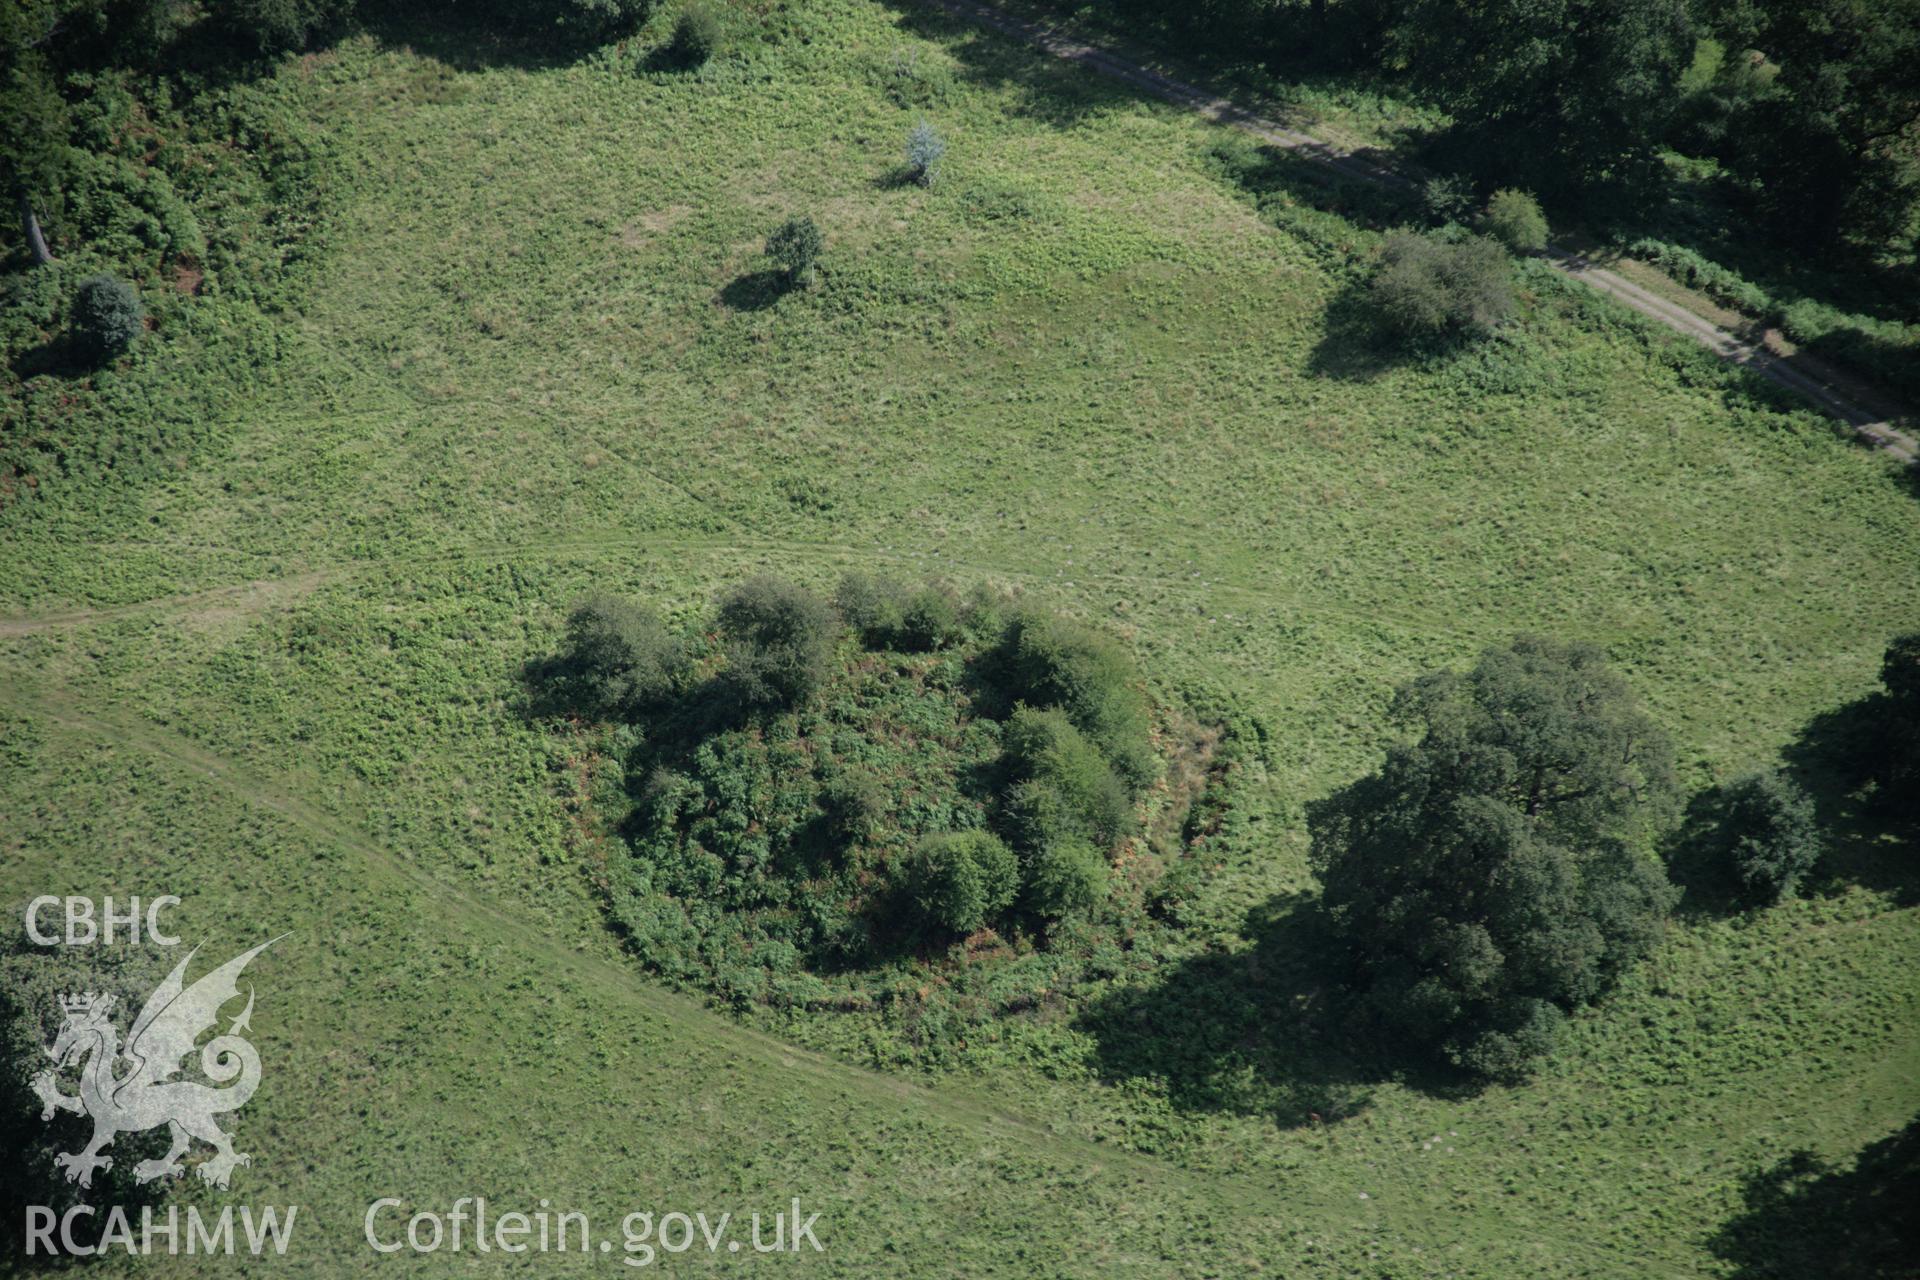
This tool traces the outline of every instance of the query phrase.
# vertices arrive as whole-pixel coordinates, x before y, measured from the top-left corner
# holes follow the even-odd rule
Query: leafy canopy
[[[1812,800],[1801,787],[1779,772],[1753,773],[1730,784],[1725,791],[1721,836],[1730,865],[1749,898],[1764,904],[1792,894],[1801,879],[1813,869],[1823,851]]]
[[[1676,894],[1648,852],[1673,816],[1676,791],[1666,736],[1641,710],[1595,647],[1523,637],[1507,648],[1487,651],[1471,671],[1429,673],[1398,690],[1394,718],[1417,729],[1417,739],[1391,748],[1381,769],[1309,809],[1313,864],[1323,883],[1325,912],[1350,952],[1364,1008],[1388,1031],[1432,1048],[1471,1070],[1508,1077],[1550,1046],[1560,1013],[1601,997],[1623,969],[1652,945]]]
[[[1386,326],[1407,337],[1428,337],[1451,333],[1482,334],[1494,329],[1511,314],[1516,304],[1508,257],[1496,242],[1479,236],[1453,240],[1439,234],[1421,235],[1403,232],[1389,236],[1370,290],[1373,302]]]
[[[1393,58],[1459,122],[1469,152],[1489,177],[1524,183],[1538,190],[1569,192],[1609,180],[1638,179],[1654,172],[1656,149],[1679,98],[1678,86],[1695,53],[1695,27],[1687,0],[1414,0],[1405,6],[1390,39]]]

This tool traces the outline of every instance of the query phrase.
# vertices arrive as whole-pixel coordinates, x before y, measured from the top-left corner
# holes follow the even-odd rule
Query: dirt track
[[[1703,345],[1725,362],[1737,364],[1797,394],[1854,429],[1865,441],[1912,465],[1920,455],[1920,442],[1895,428],[1888,419],[1896,411],[1854,387],[1842,392],[1835,384],[1844,379],[1823,362],[1802,354],[1780,355],[1654,294],[1585,257],[1551,246],[1546,258],[1559,271],[1609,295],[1623,305]],[[1218,122],[1238,127],[1271,144],[1319,161],[1349,176],[1386,185],[1407,187],[1411,180],[1371,160],[1249,110],[1220,95],[975,0],[919,0],[957,18],[996,30],[1064,60],[1079,63]]]

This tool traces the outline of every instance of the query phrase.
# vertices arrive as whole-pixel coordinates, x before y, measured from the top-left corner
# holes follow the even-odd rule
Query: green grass
[[[628,1207],[747,1208],[799,1194],[826,1209],[822,1272],[1558,1276],[1723,1275],[1707,1240],[1742,1208],[1741,1181],[1801,1146],[1842,1161],[1920,1112],[1910,852],[1850,826],[1844,881],[1746,921],[1692,918],[1535,1083],[1464,1097],[1327,1069],[1338,1054],[1284,1041],[1289,913],[1309,888],[1300,809],[1376,760],[1392,686],[1527,628],[1599,641],[1676,740],[1694,786],[1772,759],[1818,715],[1869,691],[1886,636],[1920,621],[1920,513],[1903,478],[1829,425],[1537,273],[1516,337],[1448,360],[1402,363],[1359,341],[1349,297],[1371,234],[1240,189],[1213,156],[1220,131],[982,36],[858,0],[734,12],[735,52],[694,75],[637,70],[639,45],[559,67],[455,66],[358,38],[244,90],[328,137],[320,252],[291,309],[158,336],[87,423],[104,432],[179,413],[166,467],[48,477],[0,513],[1,893],[177,891],[180,926],[212,951],[292,927],[259,977],[266,1086],[239,1121],[245,1199],[306,1204],[314,1225],[288,1271],[338,1275],[370,1267],[357,1218],[375,1195],[549,1197],[611,1220]],[[874,1074],[909,1028],[819,1017],[723,1016],[653,987],[603,928],[569,741],[526,721],[517,673],[588,589],[640,596],[691,622],[722,585],[764,568],[826,590],[848,568],[1014,586],[1119,633],[1167,691],[1214,689],[1268,729],[1246,804],[1181,911],[1187,942],[1113,965],[1097,999],[1034,1009],[931,1076]],[[761,305],[759,244],[790,213],[813,215],[829,240],[817,286]],[[1157,999],[1213,1009],[1219,1043],[1129,1049],[1110,1029]],[[907,130],[924,113],[951,144],[935,190],[890,182]],[[1321,1092],[1353,1111],[1325,1127],[1291,1122]]]

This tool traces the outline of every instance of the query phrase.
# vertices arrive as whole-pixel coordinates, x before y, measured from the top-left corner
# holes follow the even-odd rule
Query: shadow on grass
[[[1735,915],[1751,906],[1734,871],[1721,830],[1726,816],[1724,788],[1716,786],[1695,794],[1689,800],[1680,825],[1669,838],[1664,857],[1669,877],[1683,892],[1674,914],[1686,920],[1718,919]]]
[[[386,46],[407,49],[461,72],[501,67],[529,70],[547,69],[571,64],[604,44],[621,43],[627,36],[583,27],[538,23],[530,19],[511,20],[503,9],[477,14],[449,3],[409,5],[388,0],[362,6],[361,27]]]
[[[1814,717],[1783,753],[1789,777],[1804,788],[1813,801],[1824,847],[1818,864],[1801,885],[1801,894],[1832,895],[1853,884],[1888,893],[1901,907],[1920,903],[1920,880],[1911,825],[1871,779],[1885,746],[1888,695],[1878,692]],[[1684,891],[1677,913],[1685,918],[1710,919],[1736,915],[1755,906],[1734,873],[1729,845],[1721,829],[1727,813],[1724,789],[1717,787],[1695,794],[1664,853],[1670,878]]]
[[[912,166],[903,162],[895,165],[873,178],[871,184],[874,189],[885,191],[899,190],[921,186],[919,171]]]
[[[1915,857],[1914,823],[1873,780],[1892,744],[1886,740],[1890,697],[1877,692],[1815,716],[1783,754],[1790,768],[1812,795],[1826,847],[1810,890],[1830,893],[1849,883],[1889,893],[1900,906],[1920,905],[1920,860]]]
[[[1370,1101],[1371,1087],[1393,1078],[1438,1095],[1469,1095],[1476,1087],[1458,1074],[1372,1055],[1351,1033],[1351,1009],[1340,996],[1342,976],[1332,970],[1342,950],[1326,935],[1313,898],[1300,894],[1280,897],[1249,913],[1242,935],[1253,945],[1237,951],[1210,950],[1169,967],[1151,987],[1119,990],[1098,1002],[1081,1018],[1080,1026],[1096,1039],[1099,1068],[1109,1082],[1149,1078],[1163,1083],[1174,1106],[1186,1110],[1265,1116],[1278,1126],[1330,1125],[1361,1113]]]
[[[745,312],[759,311],[773,306],[791,287],[785,274],[776,270],[760,270],[742,274],[723,287],[718,294],[719,301],[731,310]]]
[[[1723,1225],[1708,1242],[1716,1256],[1736,1267],[1735,1280],[1910,1280],[1920,1268],[1920,1117],[1900,1131],[1863,1149],[1848,1168],[1839,1167],[1803,1150],[1744,1180],[1742,1212]]]
[[[1414,338],[1394,331],[1384,323],[1365,283],[1356,281],[1343,288],[1329,303],[1324,314],[1324,333],[1309,356],[1308,369],[1313,376],[1363,384],[1397,368],[1418,366],[1436,371],[1472,353],[1474,346],[1488,339],[1457,330]]]
[[[1061,128],[1073,127],[1089,117],[1159,99],[1143,90],[1026,44],[1019,36],[991,29],[916,0],[888,0],[906,33],[940,44],[958,63],[962,79],[986,89],[1013,89],[1018,96],[1010,108],[1015,113]]]

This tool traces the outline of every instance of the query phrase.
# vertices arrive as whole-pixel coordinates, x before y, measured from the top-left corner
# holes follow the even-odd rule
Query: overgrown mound
[[[787,1005],[864,999],[863,974],[920,968],[994,949],[1038,953],[1057,929],[1139,909],[1139,875],[1115,877],[1116,863],[1151,865],[1145,822],[1167,831],[1167,807],[1191,802],[1199,773],[1183,759],[1181,786],[1165,786],[1161,725],[1130,656],[1106,635],[1011,598],[849,576],[830,603],[786,581],[756,578],[725,593],[706,628],[682,634],[640,604],[598,600],[575,609],[563,650],[533,673],[553,708],[619,721],[620,795],[598,799],[619,808],[620,840],[606,858],[607,893],[615,918],[649,967],[738,1001]]]

